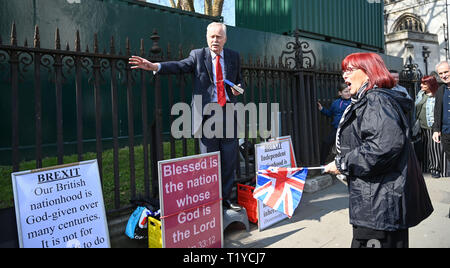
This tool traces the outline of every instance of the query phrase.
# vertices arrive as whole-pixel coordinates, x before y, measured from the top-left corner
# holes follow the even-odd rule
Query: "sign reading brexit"
[[[159,161],[159,182],[162,228],[162,235],[163,247],[168,248],[204,248],[208,247],[213,248],[219,248],[223,246],[222,218],[221,185],[220,168],[220,152],[163,161]]]
[[[15,206],[20,247],[35,248],[79,247],[80,248],[109,247],[110,245],[102,192],[98,169],[97,160],[89,161],[34,170],[12,173]]]

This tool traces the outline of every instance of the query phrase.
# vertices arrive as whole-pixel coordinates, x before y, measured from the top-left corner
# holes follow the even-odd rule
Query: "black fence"
[[[9,43],[4,43],[0,36],[0,88],[4,97],[1,106],[6,136],[2,136],[0,151],[3,163],[12,166],[12,172],[21,170],[23,161],[29,159],[35,160],[35,168],[42,168],[45,156],[56,156],[58,164],[63,164],[67,155],[76,154],[76,161],[86,160],[86,152],[95,152],[103,185],[104,192],[111,192],[111,205],[106,209],[109,213],[129,207],[129,200],[141,196],[148,198],[158,198],[158,187],[157,162],[164,159],[199,153],[197,140],[182,139],[176,140],[170,134],[170,126],[175,118],[170,115],[171,107],[177,102],[191,103],[191,75],[176,75],[162,76],[140,70],[131,70],[127,59],[132,55],[139,55],[155,62],[182,59],[189,48],[168,44],[163,50],[159,43],[159,36],[156,30],[150,35],[154,45],[147,50],[142,39],[138,50],[133,50],[128,38],[124,43],[124,49],[120,49],[112,36],[110,44],[99,44],[95,35],[93,44],[82,49],[78,31],[74,37],[74,47],[61,44],[58,28],[55,34],[55,47],[51,49],[40,47],[39,29],[36,25],[33,46],[29,45],[26,39],[22,46],[18,43],[16,29],[13,23]],[[319,164],[320,139],[330,131],[330,120],[321,115],[317,108],[317,101],[328,107],[336,96],[338,85],[342,80],[339,66],[318,64],[313,51],[308,50],[310,44],[300,41],[297,34],[295,41],[285,44],[286,49],[279,58],[261,58],[241,55],[245,93],[238,101],[244,103],[279,103],[281,123],[281,136],[292,136],[298,166],[311,166]],[[250,147],[244,147],[237,156],[240,160],[237,169],[237,182],[246,183],[254,178],[255,168]],[[104,166],[106,149],[112,160],[110,166]],[[126,159],[120,158],[122,148],[128,148]],[[249,139],[247,125],[245,141],[256,143],[258,139]],[[112,170],[109,174],[105,179],[104,170]]]
[[[412,56],[409,56],[406,62],[402,71],[399,75],[400,80],[399,84],[406,88],[408,91],[410,96],[414,99],[419,91],[420,91],[421,80],[423,76],[422,72],[421,71],[418,67],[418,65],[413,62]]]

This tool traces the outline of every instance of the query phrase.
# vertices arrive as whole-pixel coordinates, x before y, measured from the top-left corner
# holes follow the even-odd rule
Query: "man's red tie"
[[[226,98],[225,93],[223,75],[222,68],[220,62],[220,55],[217,55],[216,58],[216,80],[217,94],[218,102],[222,107],[225,106],[226,102]]]

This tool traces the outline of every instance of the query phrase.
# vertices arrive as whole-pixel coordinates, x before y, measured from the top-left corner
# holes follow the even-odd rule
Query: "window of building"
[[[394,25],[393,32],[396,32],[406,30],[416,32],[425,32],[425,25],[420,18],[413,14],[405,14],[399,17]]]

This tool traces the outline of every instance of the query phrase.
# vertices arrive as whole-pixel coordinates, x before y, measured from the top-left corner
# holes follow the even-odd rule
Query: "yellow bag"
[[[149,248],[162,248],[162,239],[161,222],[158,220],[154,218],[150,217],[148,217],[148,240]]]

